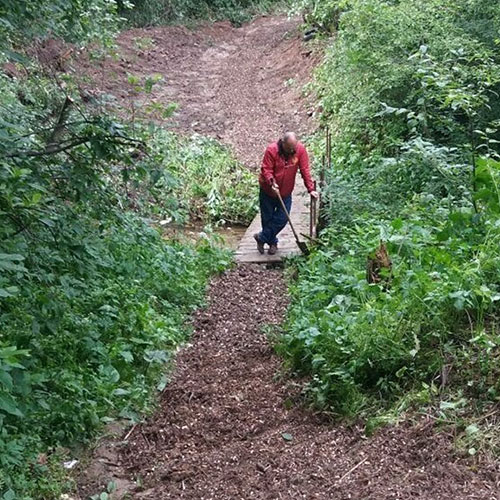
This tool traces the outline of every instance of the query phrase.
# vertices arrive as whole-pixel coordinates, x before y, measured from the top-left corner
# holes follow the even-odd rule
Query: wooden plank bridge
[[[259,252],[253,235],[261,230],[260,212],[247,229],[236,251],[235,258],[237,262],[246,263],[268,263],[281,262],[284,258],[300,254],[301,252],[296,242],[289,224],[284,229],[279,235],[278,252],[274,255],[267,254],[267,245],[264,255]],[[298,174],[292,200],[291,219],[294,227],[301,241],[306,241],[308,236],[312,239],[316,238],[319,208],[321,207],[321,200],[312,201],[304,186],[301,176]],[[326,151],[322,158],[319,179],[320,194],[325,186],[325,172],[332,169],[332,162],[331,133],[328,126],[325,130],[325,141]]]
[[[260,254],[257,249],[254,234],[261,230],[260,212],[254,219],[246,231],[238,246],[235,256],[236,262],[247,263],[267,263],[280,262],[283,258],[301,254],[300,250],[297,245],[289,223],[278,236],[279,240],[278,251],[275,255],[271,255],[267,254],[267,244],[266,247],[266,253]],[[306,240],[303,235],[311,235],[310,197],[302,183],[302,179],[298,175],[297,182],[297,186],[293,193],[291,214],[290,215],[295,229],[301,240]],[[315,231],[313,223],[313,234]]]

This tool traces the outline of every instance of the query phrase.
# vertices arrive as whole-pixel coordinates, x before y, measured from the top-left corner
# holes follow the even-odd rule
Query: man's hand
[[[273,183],[271,187],[272,187],[273,191],[276,191],[274,192],[279,193],[279,187],[277,183]]]
[[[311,197],[315,199],[318,199],[319,197],[319,193],[316,191],[311,191],[310,194]]]

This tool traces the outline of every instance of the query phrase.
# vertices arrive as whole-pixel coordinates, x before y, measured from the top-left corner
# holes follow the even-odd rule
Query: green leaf
[[[26,268],[22,265],[16,264],[12,261],[6,260],[1,261],[0,259],[0,269],[2,269],[8,271],[26,271]]]
[[[2,392],[4,393],[0,393],[0,409],[9,414],[14,415],[19,417],[23,417],[23,413],[18,408],[15,400],[8,393]]]
[[[3,384],[6,389],[10,391],[13,387],[13,381],[11,375],[3,369],[0,368],[0,383]]]
[[[442,401],[440,404],[440,409],[444,410],[449,409],[455,409],[462,408],[465,404],[466,402],[464,398],[462,398],[456,401]]]
[[[285,433],[287,432],[281,434],[282,437],[285,441],[290,442],[293,440],[293,436],[289,433]]]
[[[54,221],[48,218],[44,217],[45,218],[41,218],[40,221],[41,223],[48,227],[54,227],[55,225]]]
[[[124,396],[129,394],[131,392],[127,390],[122,388],[118,388],[113,391],[113,395],[118,396]]]
[[[467,427],[465,430],[466,434],[470,436],[470,435],[477,434],[475,433],[479,432],[479,428],[477,425],[473,424],[472,424],[468,426]]]
[[[3,298],[11,297],[15,295],[19,292],[19,288],[15,286],[9,286],[11,287],[4,288],[0,288],[0,297]]]
[[[23,256],[19,254],[10,254],[0,253],[0,261],[20,261],[24,260],[24,256]]]
[[[156,388],[160,392],[164,390],[168,383],[168,379],[166,375],[164,374],[163,374],[160,379],[160,380],[157,385]]]
[[[20,63],[25,65],[30,63],[30,59],[25,56],[24,55],[14,51],[4,49],[3,51],[9,60]]]
[[[398,219],[393,220],[391,224],[392,227],[396,230],[400,230],[403,226],[403,220],[400,218],[396,218]]]
[[[16,494],[15,493],[12,489],[9,489],[3,494],[2,499],[5,500],[13,500],[16,498]]]
[[[120,354],[126,362],[130,363],[133,362],[134,358],[132,353],[130,351],[126,350],[122,351],[121,350]]]
[[[113,383],[117,383],[120,379],[120,375],[118,371],[118,370],[111,365],[108,365],[101,367],[101,372],[107,379]]]

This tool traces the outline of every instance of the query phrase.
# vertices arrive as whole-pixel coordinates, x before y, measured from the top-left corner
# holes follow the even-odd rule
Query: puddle
[[[180,225],[169,224],[162,227],[162,234],[164,238],[176,240],[180,242],[195,243],[201,239],[209,236],[215,243],[221,247],[236,250],[241,239],[246,231],[247,227],[242,225],[232,225],[216,227],[199,223],[193,223],[182,226]]]

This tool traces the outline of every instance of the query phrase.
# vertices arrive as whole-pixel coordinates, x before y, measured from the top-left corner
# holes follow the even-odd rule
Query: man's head
[[[286,132],[283,136],[280,141],[283,152],[286,157],[290,157],[294,155],[296,150],[297,142],[298,142],[295,133],[291,132]]]

